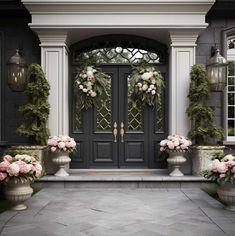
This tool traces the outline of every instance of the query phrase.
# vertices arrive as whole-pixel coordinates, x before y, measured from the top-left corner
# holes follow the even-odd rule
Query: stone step
[[[187,175],[180,177],[173,177],[169,176],[166,170],[153,170],[149,169],[145,170],[136,170],[124,169],[112,170],[90,169],[88,170],[70,170],[69,173],[70,175],[66,177],[59,177],[51,175],[45,176],[39,180],[35,181],[35,186],[41,188],[41,187],[60,188],[126,188],[201,188],[208,187],[212,183],[202,176]]]

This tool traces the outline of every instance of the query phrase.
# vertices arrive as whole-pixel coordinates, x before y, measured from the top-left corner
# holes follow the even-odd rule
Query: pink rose
[[[0,172],[0,181],[3,181],[5,178],[6,180],[7,174],[3,172]]]
[[[165,146],[167,145],[167,140],[163,140],[160,142],[160,146],[164,147]]]
[[[36,177],[40,177],[42,171],[42,167],[40,163],[36,163],[35,166],[35,175]]]
[[[12,165],[11,163],[7,169],[7,173],[8,172],[10,176],[18,176],[19,174],[20,168],[18,164],[16,163],[12,163]]]
[[[224,178],[226,175],[223,173],[221,173],[219,177],[222,178]]]
[[[23,155],[18,154],[15,156],[15,160],[22,160],[24,158]]]
[[[173,142],[172,141],[168,141],[167,144],[168,148],[172,150],[175,148],[173,147],[175,147]]]
[[[179,146],[180,144],[178,140],[175,140],[174,142],[174,146]]]
[[[160,150],[161,152],[164,151],[164,147],[161,147]]]
[[[224,162],[220,162],[217,167],[217,171],[220,173],[225,173],[227,170],[228,169],[225,163]]]
[[[233,168],[231,167],[235,166],[235,162],[231,160],[227,161],[226,160],[225,165],[229,168]]]
[[[6,171],[10,164],[8,161],[4,161],[0,163],[0,171]]]
[[[62,149],[65,147],[65,143],[63,142],[59,142],[58,145],[59,148]]]
[[[66,142],[65,145],[65,147],[70,148],[71,147],[71,143],[70,142]]]
[[[5,155],[3,158],[3,160],[8,162],[12,162],[12,158],[13,160],[12,156],[8,155]]]
[[[51,152],[55,152],[56,151],[56,147],[51,147],[50,151],[51,149]]]
[[[232,173],[235,174],[235,165],[231,170]]]
[[[216,160],[213,160],[210,166],[210,170],[214,172],[218,172],[217,168],[218,168],[219,163],[220,165],[220,161],[218,159],[214,159]]]
[[[24,163],[26,162],[19,161],[17,164],[19,165],[20,173],[27,174],[31,171],[31,165]]]
[[[76,145],[76,143],[73,139],[70,143],[70,147],[74,148]]]
[[[188,149],[186,148],[188,147],[184,144],[181,144],[180,147],[182,150]]]

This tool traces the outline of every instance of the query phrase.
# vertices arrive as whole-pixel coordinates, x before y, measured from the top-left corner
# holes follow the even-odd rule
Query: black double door
[[[101,98],[101,105],[90,110],[81,112],[81,121],[80,130],[76,132],[71,132],[78,145],[77,152],[73,155],[71,168],[160,168],[165,165],[159,156],[159,142],[165,135],[165,129],[164,104],[158,109],[152,110],[148,108],[142,109],[139,103],[135,105],[130,98],[129,79],[128,77],[131,72],[131,66],[102,66],[102,70],[110,76],[107,89],[108,97]]]

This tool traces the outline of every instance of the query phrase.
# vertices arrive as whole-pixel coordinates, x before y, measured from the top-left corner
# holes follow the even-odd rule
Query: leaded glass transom
[[[115,48],[105,48],[95,49],[91,51],[87,52],[83,52],[82,54],[76,55],[75,53],[74,62],[75,63],[79,63],[82,57],[83,58],[89,58],[91,54],[92,55],[94,56],[95,54],[96,62],[96,63],[100,64],[113,63],[118,64],[116,63],[126,64],[130,64],[137,63],[142,60],[144,59],[146,61],[150,63],[160,63],[160,59],[158,54],[156,53],[147,51],[142,49],[130,48],[117,47]]]
[[[97,105],[96,122],[97,130],[102,131],[106,131],[111,130],[111,114],[112,116],[111,107],[111,78],[109,78],[108,81],[108,85],[106,88],[107,96],[103,96],[100,98],[101,100],[98,106]]]

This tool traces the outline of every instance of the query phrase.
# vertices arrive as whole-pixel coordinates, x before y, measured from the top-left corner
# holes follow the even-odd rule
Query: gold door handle
[[[117,141],[117,132],[118,134],[117,128],[117,124],[115,121],[113,127],[114,127],[113,131],[114,139],[114,143],[118,142]]]
[[[124,129],[124,124],[125,123],[121,122],[120,127],[121,127],[120,131],[121,139],[121,143],[124,143],[124,132],[125,134]]]

